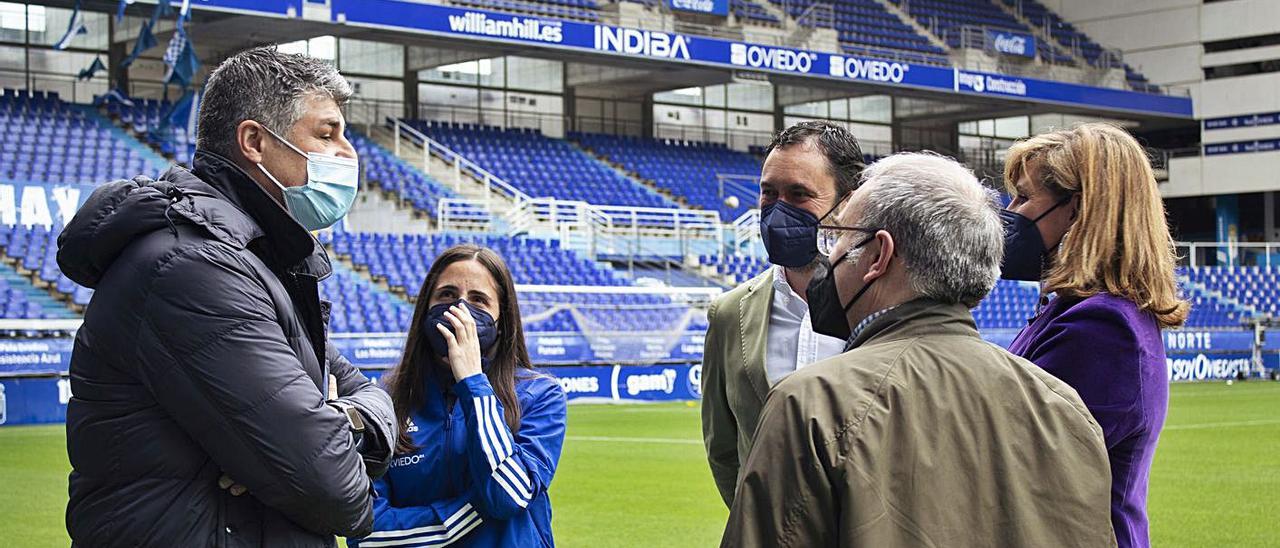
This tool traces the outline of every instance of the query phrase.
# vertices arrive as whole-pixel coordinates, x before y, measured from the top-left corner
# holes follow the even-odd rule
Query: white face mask
[[[359,178],[359,159],[304,152],[263,125],[268,133],[307,159],[308,180],[304,186],[284,187],[260,162],[256,165],[267,177],[281,189],[287,209],[296,221],[309,231],[320,230],[334,225],[348,213],[356,197]]]

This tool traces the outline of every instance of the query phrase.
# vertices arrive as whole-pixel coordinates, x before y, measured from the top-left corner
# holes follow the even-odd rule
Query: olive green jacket
[[[947,305],[922,299],[900,305],[871,323],[854,341],[854,349],[791,374],[774,387],[761,414],[752,450],[745,463],[722,546],[871,547],[1110,547],[1116,544],[1110,518],[1110,471],[1102,431],[1073,389],[1029,362],[979,338],[970,312],[962,305]]]
[[[703,434],[711,471],[717,487],[727,506],[732,504],[740,465],[751,450],[751,438],[770,386],[765,371],[766,339],[773,296],[774,268],[769,268],[763,273],[717,298],[709,308],[701,382],[702,398],[701,409]]]

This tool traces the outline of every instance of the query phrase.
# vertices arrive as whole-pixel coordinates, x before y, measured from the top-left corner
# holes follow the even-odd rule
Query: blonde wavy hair
[[[1189,303],[1180,297],[1175,272],[1176,257],[1164,207],[1148,156],[1136,140],[1124,130],[1104,123],[1089,123],[1024,139],[1010,148],[1004,170],[1006,190],[1017,197],[1016,183],[1025,174],[1035,184],[1059,197],[1080,194],[1078,213],[1043,279],[1044,291],[1066,296],[1087,297],[1103,292],[1131,300],[1141,309],[1153,313],[1161,327],[1182,326],[1189,312]]]

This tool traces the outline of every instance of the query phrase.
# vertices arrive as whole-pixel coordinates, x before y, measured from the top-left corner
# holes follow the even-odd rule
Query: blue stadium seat
[[[458,197],[453,190],[408,164],[372,140],[349,127],[345,135],[355,148],[360,159],[366,180],[375,184],[383,190],[391,192],[417,209],[434,216],[438,209],[438,204],[441,199]]]
[[[716,175],[732,175],[758,177],[760,173],[760,161],[752,155],[732,150],[721,144],[686,142],[597,134],[570,133],[569,138],[586,148],[663,189],[685,199],[690,206],[719,212],[723,220],[732,221],[758,203],[758,189],[752,184],[745,184],[741,181],[727,183],[724,189],[725,197],[734,196],[740,201],[737,208],[728,208],[720,197],[720,184]]]
[[[488,126],[428,121],[408,121],[409,124],[431,138],[440,142],[533,197],[552,197],[565,200],[578,200],[593,204],[664,208],[678,207],[675,203],[617,173],[564,140],[548,138],[536,130],[520,129],[506,129]]]
[[[934,44],[881,5],[875,0],[836,0],[831,3],[834,16],[833,25],[843,50],[854,54],[878,56],[915,63],[949,66],[948,52]],[[789,17],[798,17],[808,11],[818,0],[770,0],[774,5],[786,10]]]
[[[84,112],[60,100],[55,92],[50,94],[20,92],[4,96],[0,103],[0,126],[9,129],[0,133],[0,179],[61,183],[97,184],[110,180],[128,177],[155,169],[136,146],[116,136],[109,127],[100,126],[97,118],[87,118]]]

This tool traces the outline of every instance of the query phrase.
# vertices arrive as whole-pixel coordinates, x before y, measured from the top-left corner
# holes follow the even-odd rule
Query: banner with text
[[[96,187],[92,185],[73,184],[22,183],[0,183],[0,224],[11,226],[17,225],[30,226],[61,226],[70,220]]]
[[[701,364],[671,364],[673,365],[628,366],[548,367],[541,370],[557,378],[570,400],[627,402],[625,401],[672,401],[700,399]]]
[[[804,50],[684,34],[526,16],[396,0],[333,0],[330,7],[334,23],[490,41],[510,42],[591,53],[824,78],[863,83],[985,95],[1029,101],[1081,106],[1150,114],[1192,117],[1191,99],[1035,79],[964,71],[966,82],[957,81],[962,73],[952,68]],[[1007,34],[1001,42],[1006,49],[1013,50],[1020,40]],[[1020,44],[1034,56],[1034,44],[1023,37]]]

